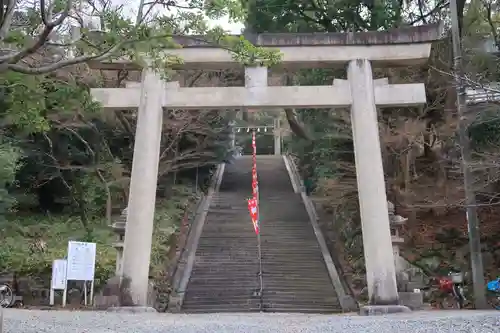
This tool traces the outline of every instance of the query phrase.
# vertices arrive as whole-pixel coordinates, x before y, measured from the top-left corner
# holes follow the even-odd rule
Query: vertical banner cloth
[[[252,131],[252,151],[253,149],[252,158],[252,198],[248,200],[248,207],[250,215],[256,234],[259,234],[259,206],[258,183],[256,163],[256,144],[255,131]]]
[[[251,198],[252,199],[248,199],[248,207],[250,214],[251,219],[255,230],[256,234],[259,234],[258,216],[257,207],[257,202],[255,199]]]

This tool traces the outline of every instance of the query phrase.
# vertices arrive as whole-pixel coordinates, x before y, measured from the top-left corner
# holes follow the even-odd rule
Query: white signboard
[[[86,281],[94,281],[96,249],[96,244],[93,243],[70,241],[68,244],[67,271],[67,280]]]
[[[51,289],[56,290],[64,290],[66,287],[66,279],[67,261],[63,259],[58,259],[53,261],[52,270],[52,272]]]

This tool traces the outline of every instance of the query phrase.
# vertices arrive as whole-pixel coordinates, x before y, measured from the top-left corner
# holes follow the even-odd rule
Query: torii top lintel
[[[307,68],[330,67],[343,65],[350,60],[361,58],[369,59],[376,65],[386,66],[413,65],[423,64],[428,60],[432,42],[441,39],[441,25],[434,24],[412,27],[407,27],[382,31],[338,33],[267,33],[244,35],[246,39],[255,45],[278,50],[282,53],[282,61],[278,67],[295,68]],[[183,64],[176,67],[188,69],[218,69],[241,67],[232,57],[231,53],[215,44],[206,41],[203,36],[174,36],[174,41],[182,48],[170,49],[164,52],[183,58]],[[94,62],[89,64],[94,68],[107,69],[138,69],[137,65],[125,60],[110,62]]]

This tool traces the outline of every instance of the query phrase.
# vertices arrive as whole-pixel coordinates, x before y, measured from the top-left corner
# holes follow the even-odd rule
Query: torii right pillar
[[[379,134],[377,111],[374,90],[374,83],[370,61],[365,59],[358,59],[349,61],[347,75],[352,97],[351,116],[360,212],[361,219],[368,290],[370,305],[392,305],[397,306],[399,302],[391,238],[382,158]]]

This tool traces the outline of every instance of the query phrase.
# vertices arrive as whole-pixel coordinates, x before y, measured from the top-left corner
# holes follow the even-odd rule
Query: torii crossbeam
[[[371,62],[387,64],[408,65],[421,64],[429,55],[432,41],[438,38],[437,27],[421,27],[393,32],[374,32],[359,34],[310,34],[308,43],[304,36],[295,39],[289,34],[271,37],[261,38],[261,45],[279,48],[284,54],[284,67],[294,66],[325,67],[347,63],[347,80],[335,80],[331,86],[303,86],[267,87],[268,69],[263,67],[245,67],[245,87],[182,88],[177,82],[164,83],[159,75],[148,69],[144,70],[141,84],[129,84],[128,88],[106,89],[93,89],[92,94],[105,108],[117,110],[138,109],[138,116],[125,239],[123,274],[132,280],[130,288],[134,302],[139,305],[147,305],[147,290],[162,121],[163,109],[274,108],[307,108],[350,107],[353,136],[367,278],[370,303],[377,305],[399,304],[393,256],[377,117],[377,107],[419,105],[426,102],[425,89],[423,83],[407,84],[388,84],[386,79],[373,80]],[[185,58],[186,68],[207,67],[228,68],[237,65],[227,54],[219,49],[196,45],[173,52]],[[104,68],[117,65],[108,63],[99,65]],[[337,53],[325,50],[329,48],[335,47]],[[121,62],[116,68],[124,68]],[[313,44],[319,39],[320,45]]]

